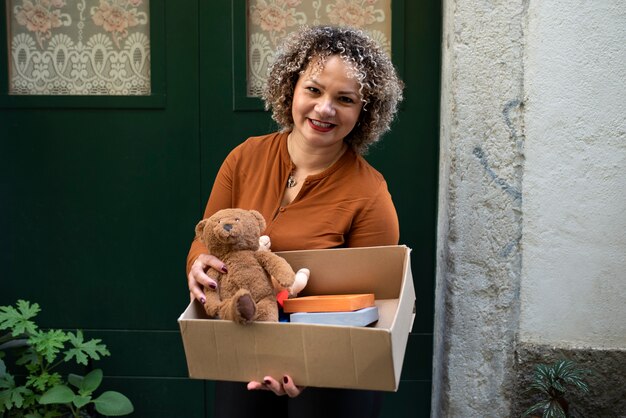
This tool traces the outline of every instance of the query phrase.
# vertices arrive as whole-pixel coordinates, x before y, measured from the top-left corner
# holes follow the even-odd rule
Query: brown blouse
[[[397,215],[383,176],[350,148],[331,166],[323,172],[307,177],[299,193],[289,205],[280,206],[292,165],[287,149],[287,133],[274,133],[268,135],[250,138],[235,148],[224,161],[216,177],[204,214],[205,219],[220,209],[232,207],[257,210],[265,217],[267,224],[265,234],[270,236],[272,251],[391,245],[398,245],[399,231]],[[194,239],[187,258],[187,273],[193,262],[201,253],[209,253],[203,244]]]

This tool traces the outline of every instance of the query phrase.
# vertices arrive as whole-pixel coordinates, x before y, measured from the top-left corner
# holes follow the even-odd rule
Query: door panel
[[[0,253],[3,282],[2,303],[20,297],[39,302],[46,313],[40,318],[44,326],[114,329],[173,329],[186,295],[184,259],[193,231],[188,225],[196,216],[199,198],[193,199],[199,187],[199,169],[197,160],[198,120],[198,99],[197,54],[188,54],[188,50],[197,51],[197,19],[189,6],[184,10],[168,4],[168,24],[192,29],[168,33],[155,47],[168,51],[165,71],[169,74],[165,104],[151,108],[131,105],[124,107],[126,98],[107,98],[121,107],[101,106],[102,97],[88,98],[41,97],[41,105],[34,96],[24,98],[34,105],[2,108],[0,155],[2,210],[0,232],[7,250]],[[163,1],[152,1],[153,8],[163,7]],[[171,296],[180,294],[183,300],[174,303]]]
[[[117,97],[6,97],[6,78],[2,78],[0,112],[0,305],[13,304],[20,298],[39,303],[43,311],[38,316],[40,327],[85,329],[87,334],[102,339],[112,354],[93,365],[104,369],[106,387],[124,392],[134,403],[137,417],[205,416],[204,382],[188,380],[183,350],[176,320],[189,301],[184,271],[185,259],[201,203],[199,158],[198,33],[197,2],[176,3],[152,0],[151,7],[162,10],[163,23],[152,27],[153,57],[153,72],[163,76],[153,81],[162,94],[157,100]],[[0,18],[4,22],[5,2],[0,1]],[[7,45],[5,31],[0,31],[0,45]],[[2,54],[0,63],[5,69],[7,56]]]

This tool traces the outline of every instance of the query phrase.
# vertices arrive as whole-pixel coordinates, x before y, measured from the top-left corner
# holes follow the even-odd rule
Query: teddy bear
[[[255,321],[278,321],[278,306],[273,281],[284,289],[289,289],[290,293],[296,293],[307,283],[302,274],[308,279],[308,270],[304,273],[300,272],[298,277],[284,258],[269,251],[269,243],[266,247],[261,235],[266,226],[265,218],[257,211],[234,208],[220,210],[208,218],[201,220],[196,226],[195,231],[198,238],[207,248],[210,253],[225,263],[228,269],[227,274],[211,268],[207,271],[208,275],[218,283],[217,289],[205,288],[205,310],[210,317],[231,320],[243,325]]]

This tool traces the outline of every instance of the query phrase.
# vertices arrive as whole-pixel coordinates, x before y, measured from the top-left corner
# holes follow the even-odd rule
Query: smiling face
[[[341,146],[343,139],[352,131],[358,120],[362,106],[358,83],[351,75],[350,67],[338,56],[331,56],[326,61],[323,67],[319,70],[313,61],[299,78],[295,86],[292,105],[292,115],[294,123],[292,134],[297,141],[304,141],[309,147],[334,147]]]

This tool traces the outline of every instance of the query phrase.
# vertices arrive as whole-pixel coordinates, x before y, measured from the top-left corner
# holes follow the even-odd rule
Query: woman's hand
[[[216,257],[208,254],[202,254],[193,262],[188,275],[188,285],[191,296],[199,301],[204,305],[205,299],[203,288],[207,288],[217,289],[217,282],[209,277],[206,273],[211,267],[226,274],[227,269],[224,263]]]
[[[293,381],[289,376],[285,375],[281,383],[270,376],[265,376],[262,383],[254,381],[249,382],[247,386],[248,390],[269,390],[273,392],[278,396],[286,395],[292,398],[297,397],[306,388],[302,386],[296,386]]]

